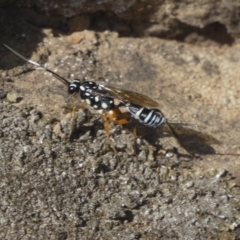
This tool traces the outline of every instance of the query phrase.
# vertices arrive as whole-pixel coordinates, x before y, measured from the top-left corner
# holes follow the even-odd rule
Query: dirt
[[[138,38],[130,36],[120,37],[118,33],[113,31],[80,31],[70,35],[50,28],[40,28],[24,20],[21,15],[14,11],[1,9],[2,31],[0,42],[7,44],[26,57],[38,62],[70,80],[87,78],[102,84],[138,92],[149,96],[159,103],[159,107],[169,122],[196,124],[198,126],[174,126],[185,148],[194,153],[196,157],[191,157],[166,127],[151,129],[134,122],[138,129],[137,152],[134,151],[134,139],[131,126],[111,126],[111,140],[118,152],[116,156],[107,140],[101,115],[91,109],[80,110],[72,130],[72,118],[63,107],[67,104],[68,96],[66,87],[49,73],[40,70],[28,71],[34,67],[27,64],[3,47],[0,47],[1,117],[0,142],[1,184],[1,239],[27,238],[78,239],[226,239],[239,239],[239,169],[240,147],[239,98],[240,85],[239,78],[240,47],[238,43],[227,45],[206,41],[202,45],[150,37]]]

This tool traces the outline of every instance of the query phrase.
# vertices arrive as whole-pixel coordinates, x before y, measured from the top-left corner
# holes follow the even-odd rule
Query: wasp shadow
[[[167,124],[156,128],[148,127],[141,124],[137,123],[134,122],[134,126],[138,127],[137,128],[137,135],[143,138],[151,144],[156,146],[156,144],[160,138],[168,137],[172,136],[176,138],[176,139],[182,147],[190,153],[195,154],[205,155],[210,154],[216,154],[216,153],[215,149],[210,145],[213,144],[220,144],[220,141],[219,141],[215,138],[209,134],[207,134],[197,131],[185,126],[175,125],[171,125],[170,129]],[[175,133],[176,134],[174,134],[171,129],[172,127]]]

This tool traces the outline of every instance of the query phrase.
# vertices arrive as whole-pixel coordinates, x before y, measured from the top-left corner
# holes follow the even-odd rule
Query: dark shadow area
[[[126,217],[125,221],[126,219],[128,222],[132,222],[134,219],[134,215],[132,211],[128,210],[125,211]]]
[[[212,136],[208,134],[202,133],[198,131],[186,127],[180,126],[172,126],[178,137],[178,139],[177,139],[185,149],[189,152],[193,154],[207,155],[208,154],[214,154],[216,153],[214,149],[211,145],[212,144],[220,144],[220,142]],[[144,126],[145,125],[136,124],[137,128],[138,135],[148,141],[151,145],[155,145],[158,149],[158,147],[156,144],[159,138],[169,137],[170,136],[174,136],[172,132],[168,127],[167,125],[161,126],[157,128],[152,128]]]
[[[212,23],[201,29],[193,26],[188,25],[179,21],[175,20],[171,28],[164,30],[150,30],[154,25],[158,26],[158,23],[149,23],[149,19],[159,7],[156,1],[151,1],[147,4],[152,4],[153,8],[147,10],[146,5],[134,6],[132,12],[129,10],[128,12],[117,15],[110,11],[101,11],[79,15],[71,18],[67,18],[63,16],[55,15],[45,15],[36,11],[34,7],[30,9],[24,8],[12,8],[8,7],[4,8],[0,8],[0,28],[1,32],[0,43],[0,54],[5,57],[0,59],[0,69],[11,69],[15,66],[17,61],[13,61],[12,54],[3,49],[2,44],[7,44],[24,55],[28,58],[36,48],[38,44],[43,41],[44,35],[41,28],[50,28],[55,36],[59,36],[62,34],[68,35],[75,31],[80,31],[85,29],[102,32],[105,31],[113,31],[118,32],[120,37],[135,37],[140,38],[147,35],[165,39],[168,39],[197,44],[202,41],[211,40],[221,45],[226,44],[231,45],[234,41],[233,37],[228,33],[226,27],[219,22]],[[141,12],[139,13],[136,11],[137,7],[141,7]],[[18,63],[25,64],[20,59]]]
[[[231,45],[234,43],[234,39],[227,31],[226,26],[219,22],[215,22],[207,25],[202,29],[176,20],[171,29],[165,30],[160,29],[158,30],[154,30],[154,26],[159,24],[157,23],[148,23],[147,21],[141,20],[140,22],[132,21],[133,20],[127,21],[122,19],[116,15],[110,15],[104,12],[100,12],[90,16],[91,23],[88,30],[101,31],[114,31],[118,32],[120,37],[126,37],[128,36],[140,38],[147,35],[170,40],[174,40],[182,42],[186,42],[194,44],[208,40],[211,40],[221,45],[226,44]]]
[[[89,30],[91,30],[99,32],[107,31],[114,31],[118,32],[119,36],[122,37],[132,36],[134,33],[130,22],[120,18],[120,17],[114,14],[110,14],[106,12],[98,12],[90,16],[90,23]]]
[[[11,69],[19,65],[23,65],[26,63],[20,59],[16,58],[12,53],[4,48],[2,44],[7,44],[16,50],[22,53],[26,58],[30,58],[30,57],[35,50],[38,44],[41,43],[45,35],[40,28],[37,28],[26,21],[22,12],[18,9],[4,8],[0,8],[0,29],[1,33],[0,42],[0,56],[1,54],[0,63],[0,69],[2,70]]]
[[[158,23],[146,23],[141,32],[139,32],[139,37],[145,34],[146,35],[152,36],[168,40],[175,40],[181,42],[185,42],[198,45],[203,42],[210,40],[218,44],[222,45],[226,44],[231,46],[234,42],[234,38],[228,33],[226,26],[220,23],[221,22],[216,22],[209,24],[202,28],[197,27],[181,22],[175,19],[170,28],[162,29],[161,26],[158,26]]]
[[[222,45],[225,44],[231,45],[234,43],[234,39],[227,31],[226,26],[220,23],[221,22],[216,22],[206,25],[203,29],[199,28],[179,22],[179,28],[181,32],[177,35],[176,35],[174,39],[178,41],[184,42],[186,41],[190,43],[196,43],[199,41],[211,40],[217,43]],[[202,40],[197,40],[201,38],[202,36]]]

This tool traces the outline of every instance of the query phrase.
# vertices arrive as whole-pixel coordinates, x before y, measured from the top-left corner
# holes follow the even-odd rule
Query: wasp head
[[[69,85],[68,90],[69,94],[79,93],[77,92],[79,92],[80,84],[80,80],[76,79],[72,81]]]

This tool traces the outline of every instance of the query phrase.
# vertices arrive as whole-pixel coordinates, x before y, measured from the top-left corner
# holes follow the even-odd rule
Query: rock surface
[[[183,122],[199,125],[195,127],[174,126],[186,149],[196,154],[200,158],[191,158],[166,128],[150,129],[137,124],[139,137],[137,141],[138,151],[136,155],[133,148],[134,139],[131,127],[111,126],[111,139],[118,152],[116,156],[106,138],[101,116],[88,108],[76,114],[77,118],[73,126],[71,113],[62,110],[68,99],[66,87],[50,74],[43,71],[28,71],[33,68],[1,46],[0,79],[1,86],[0,113],[0,164],[1,188],[0,233],[1,239],[27,238],[50,239],[175,239],[239,239],[239,175],[240,133],[239,112],[240,70],[239,66],[240,50],[237,37],[238,22],[234,22],[234,15],[237,19],[237,1],[226,3],[222,2],[177,4],[173,1],[167,5],[160,5],[148,14],[139,19],[139,15],[133,14],[140,1],[118,2],[118,11],[107,1],[97,9],[95,1],[81,10],[82,16],[77,16],[80,6],[72,7],[72,18],[63,21],[65,8],[55,8],[57,12],[52,12],[54,0],[45,5],[35,1],[39,14],[30,9],[8,7],[0,9],[2,20],[2,31],[0,42],[7,44],[28,58],[41,63],[70,80],[85,77],[101,83],[146,94],[156,100],[169,122]],[[156,25],[145,25],[156,19]],[[103,13],[91,15],[101,8]],[[211,25],[217,27],[219,31],[213,32]],[[114,16],[104,12],[111,10]],[[67,26],[68,31],[63,31],[63,26]],[[141,35],[151,35],[142,39]],[[14,98],[8,98],[14,92]]]

